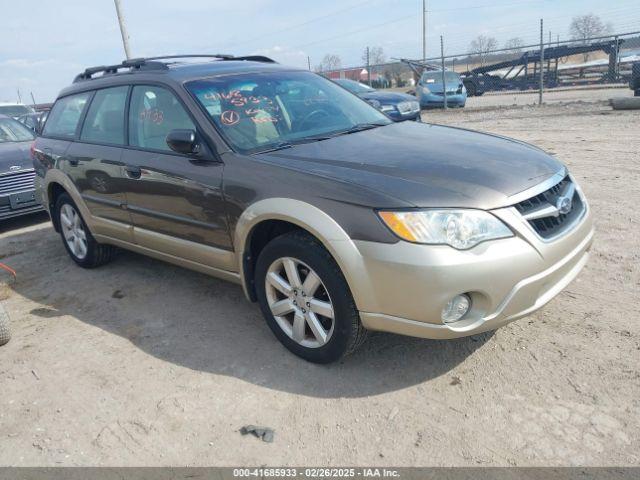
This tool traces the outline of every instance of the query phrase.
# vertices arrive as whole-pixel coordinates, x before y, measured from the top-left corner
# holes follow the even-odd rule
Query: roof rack
[[[237,57],[232,55],[224,54],[186,54],[184,55],[173,55],[161,56],[138,58],[126,60],[119,64],[107,66],[101,66],[91,67],[76,76],[73,83],[92,79],[95,74],[103,72],[103,75],[115,74],[122,69],[129,69],[130,71],[143,70],[169,70],[168,64],[158,60],[166,60],[186,58],[213,58],[225,61],[231,60],[238,61],[251,61],[269,63],[277,63],[272,59],[265,56],[257,55],[241,56]]]

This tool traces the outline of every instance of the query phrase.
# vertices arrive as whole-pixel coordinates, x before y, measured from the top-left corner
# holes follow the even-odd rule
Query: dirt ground
[[[0,272],[0,298],[11,319],[14,339],[0,350],[0,465],[199,465],[386,465],[393,466],[582,465],[640,465],[640,344],[638,295],[640,282],[640,112],[614,112],[603,103],[493,110],[426,112],[426,120],[508,135],[537,144],[565,161],[584,189],[594,211],[598,232],[591,259],[581,276],[543,310],[492,333],[453,341],[429,341],[385,334],[374,335],[359,352],[338,364],[324,367],[306,363],[288,353],[269,331],[256,306],[245,301],[240,287],[124,251],[113,263],[96,270],[81,270],[67,257],[60,240],[42,216],[10,221],[0,226],[0,260],[17,270],[17,282]],[[247,423],[275,428],[275,441],[269,444],[238,432]]]
[[[626,84],[615,88],[590,87],[560,88],[546,90],[543,94],[543,102],[549,105],[558,103],[569,102],[579,102],[581,101],[589,103],[605,101],[612,97],[633,97],[633,92]],[[537,105],[539,101],[539,93],[536,91],[528,91],[526,92],[519,91],[515,92],[488,92],[481,96],[469,97],[467,100],[466,106],[470,108],[483,108],[501,106],[514,106]]]

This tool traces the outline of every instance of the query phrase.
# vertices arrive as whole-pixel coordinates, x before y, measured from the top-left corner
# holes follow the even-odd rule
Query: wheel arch
[[[353,294],[357,306],[358,300],[354,286],[354,265],[359,264],[360,254],[355,244],[338,223],[326,213],[313,205],[298,200],[285,198],[273,198],[259,201],[248,207],[239,218],[235,228],[234,241],[237,251],[237,260],[243,288],[248,299],[255,301],[255,292],[253,278],[253,267],[259,253],[254,247],[256,239],[263,246],[267,243],[260,236],[267,229],[272,228],[278,235],[293,230],[302,230],[316,238],[327,250],[338,264]],[[274,237],[267,235],[267,241]]]

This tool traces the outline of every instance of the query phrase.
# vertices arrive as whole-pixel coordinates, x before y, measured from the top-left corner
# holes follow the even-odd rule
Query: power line
[[[415,15],[414,14],[410,15],[401,17],[388,21],[378,24],[346,32],[342,34],[327,38],[325,38],[306,44],[295,47],[296,48],[304,48],[321,43],[343,37],[369,30],[377,28],[391,24],[400,22],[406,20],[410,18],[415,20]]]
[[[265,33],[259,36],[239,42],[230,42],[226,45],[234,44],[232,45],[243,45],[264,39],[266,37],[277,35],[306,26],[313,23],[332,17],[368,4],[379,2],[381,0],[367,0],[350,6],[318,17],[315,17],[301,23],[288,26],[278,30]]]

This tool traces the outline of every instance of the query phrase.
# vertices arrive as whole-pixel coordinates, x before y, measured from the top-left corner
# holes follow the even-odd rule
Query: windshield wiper
[[[343,131],[337,132],[334,136],[346,135],[376,128],[388,125],[387,123],[361,123],[355,125],[348,129]]]
[[[254,153],[262,154],[260,153],[266,153],[291,148],[293,147],[293,144],[289,142],[280,142],[267,149],[258,151]]]
[[[379,127],[389,125],[385,123],[360,123],[362,124],[357,124],[346,130],[345,130],[330,134],[307,137],[292,141],[285,141],[277,143],[267,149],[254,152],[259,154],[272,152],[291,148],[296,145],[326,140],[339,136],[354,133]]]

